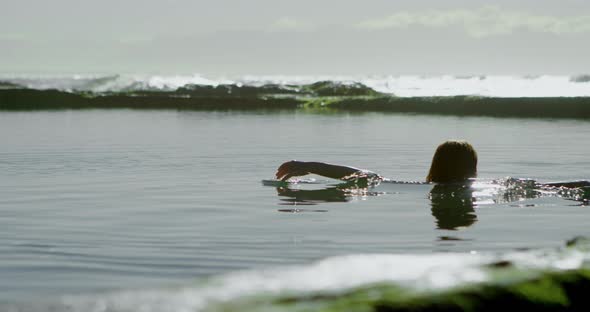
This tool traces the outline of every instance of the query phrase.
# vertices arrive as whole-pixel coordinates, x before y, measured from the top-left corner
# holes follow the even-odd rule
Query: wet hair
[[[429,173],[425,180],[428,182],[441,183],[460,182],[477,176],[477,154],[472,145],[465,141],[453,140],[448,140],[439,145],[433,157]]]

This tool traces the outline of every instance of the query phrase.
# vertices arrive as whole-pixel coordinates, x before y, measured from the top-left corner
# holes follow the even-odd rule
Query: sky
[[[460,75],[494,74],[499,75],[579,74],[590,73],[590,0],[538,0],[500,1],[462,0],[388,0],[340,1],[226,0],[207,1],[193,0],[103,0],[99,1],[73,0],[0,0],[0,73],[86,73],[201,74],[211,76],[244,75],[400,75],[410,74],[425,75],[449,74]]]

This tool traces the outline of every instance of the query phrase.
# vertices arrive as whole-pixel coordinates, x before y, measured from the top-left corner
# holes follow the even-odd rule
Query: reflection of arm
[[[545,183],[541,184],[542,186],[555,187],[575,188],[584,187],[590,187],[590,182],[588,181],[572,181],[570,182],[559,182]]]
[[[287,201],[297,203],[297,202],[301,203],[314,204],[318,202],[345,202],[349,200],[349,196],[346,191],[337,187],[332,187],[324,189],[311,190],[291,189],[284,187],[277,188],[278,195],[284,197],[288,197],[288,199],[282,199],[283,201]]]

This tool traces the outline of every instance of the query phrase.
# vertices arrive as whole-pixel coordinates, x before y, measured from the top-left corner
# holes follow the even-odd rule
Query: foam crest
[[[456,253],[413,255],[364,254],[332,257],[307,266],[301,266],[239,272],[212,278],[187,287],[148,290],[128,291],[103,295],[77,296],[69,296],[62,298],[59,309],[70,311],[199,311],[206,310],[210,305],[244,298],[263,297],[270,300],[284,296],[336,293],[379,283],[389,283],[415,293],[446,290],[475,283],[502,283],[516,278],[533,276],[542,270],[556,271],[577,269],[585,265],[590,259],[589,254],[582,249],[567,248],[558,250],[541,250],[525,252],[513,252],[504,254]],[[496,274],[493,267],[507,264],[519,272],[518,274]]]

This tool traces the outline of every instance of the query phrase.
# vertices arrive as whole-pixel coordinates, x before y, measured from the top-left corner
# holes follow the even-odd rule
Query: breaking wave
[[[544,75],[540,76],[487,76],[483,75],[465,76],[349,76],[289,76],[285,75],[263,76],[246,76],[226,78],[207,78],[197,74],[193,75],[160,76],[156,75],[84,75],[32,76],[0,74],[0,88],[19,86],[26,88],[40,90],[54,89],[62,91],[93,92],[97,93],[131,91],[172,91],[188,85],[205,85],[209,86],[230,85],[259,87],[265,85],[285,85],[300,86],[312,84],[321,81],[331,81],[341,84],[349,84],[360,83],[378,92],[396,95],[400,97],[473,95],[491,97],[571,97],[590,96],[589,75],[557,76]]]
[[[585,119],[590,118],[590,84],[586,76],[541,76],[537,77],[461,76],[420,77],[416,76],[358,77],[247,76],[236,79],[208,79],[198,75],[188,76],[136,76],[114,75],[110,76],[15,77],[0,76],[0,110],[70,109],[91,108],[178,109],[207,110],[240,110],[329,109],[333,111],[364,111],[476,116],[515,117],[570,118]]]
[[[514,303],[531,308],[578,308],[589,305],[585,296],[580,296],[590,284],[589,262],[590,258],[588,239],[577,238],[568,242],[566,247],[554,249],[509,252],[502,254],[472,252],[468,253],[442,253],[409,255],[363,254],[333,257],[308,265],[237,272],[198,281],[191,285],[158,289],[128,290],[104,294],[97,294],[65,296],[51,302],[37,302],[0,306],[15,311],[113,311],[170,311],[298,311],[302,310],[327,311],[373,310],[386,306],[390,310],[428,310],[444,302],[448,311],[463,310],[467,301],[474,307],[485,305],[498,306]]]

